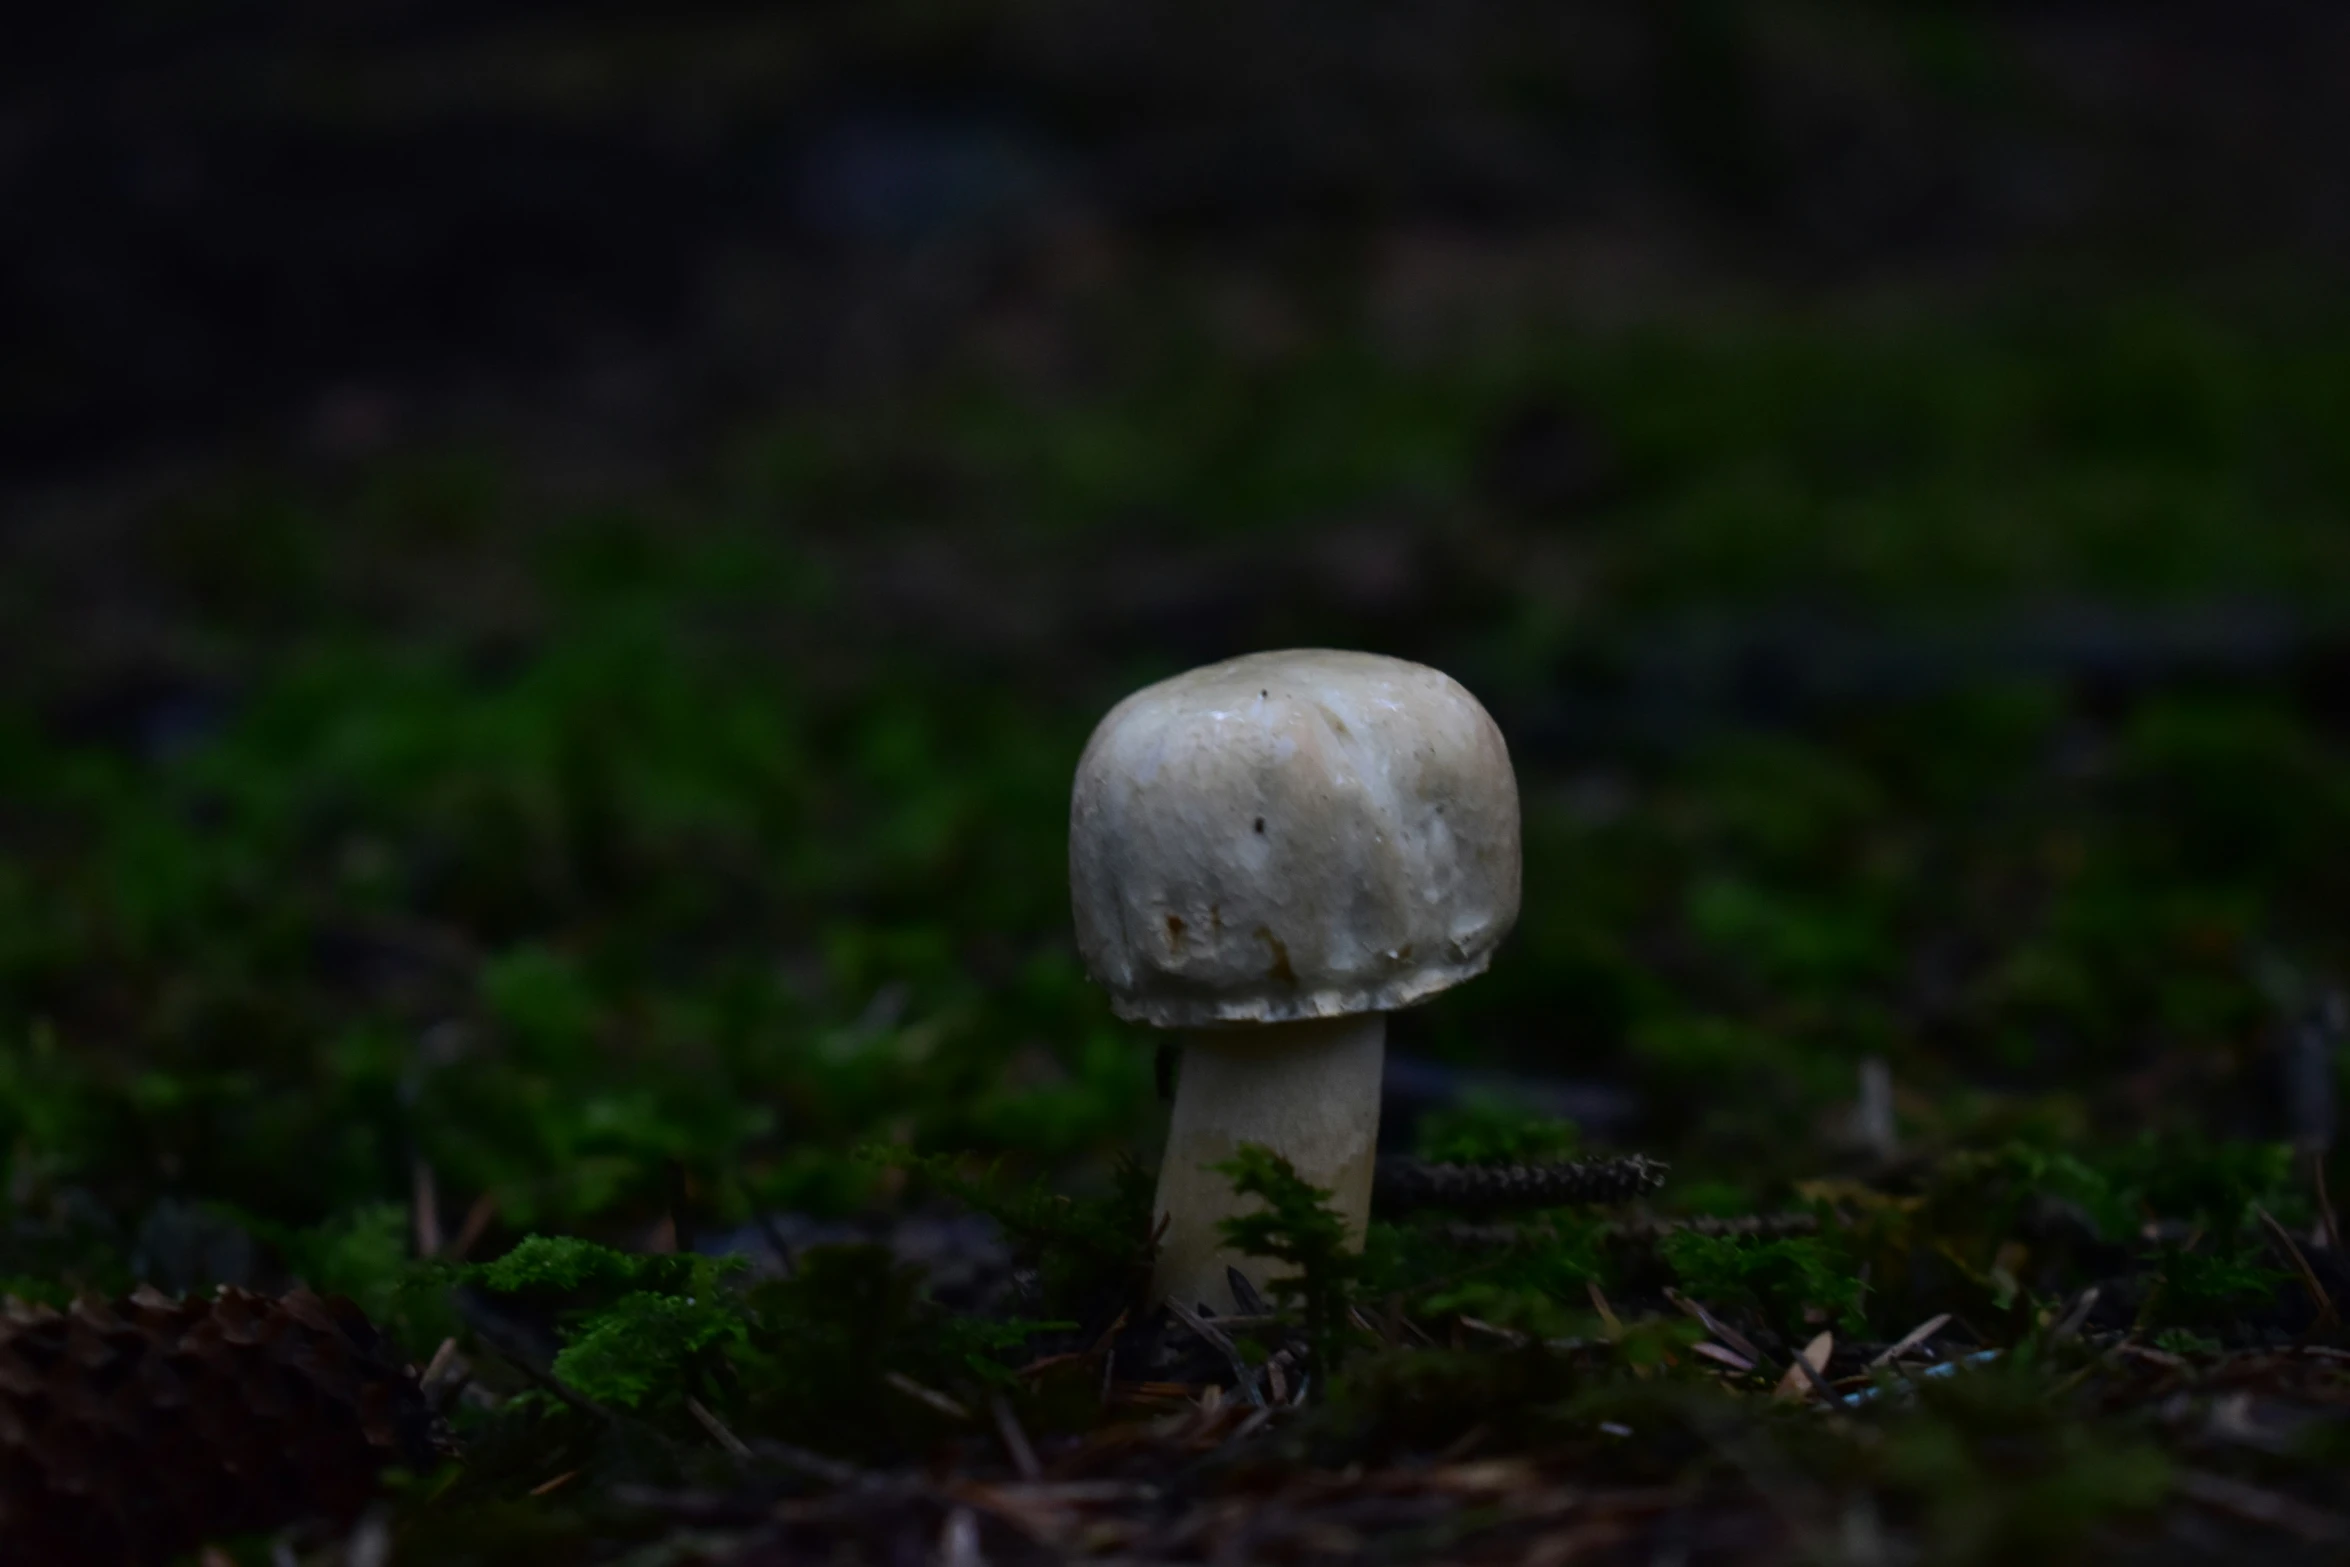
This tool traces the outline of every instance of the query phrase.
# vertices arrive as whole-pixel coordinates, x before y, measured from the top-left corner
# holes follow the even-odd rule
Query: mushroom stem
[[[1225,1269],[1235,1265],[1260,1289],[1267,1281],[1267,1259],[1245,1257],[1225,1246],[1218,1224],[1243,1210],[1243,1201],[1213,1167],[1230,1159],[1243,1144],[1260,1144],[1288,1159],[1301,1178],[1331,1193],[1333,1208],[1346,1220],[1351,1244],[1359,1248],[1367,1228],[1374,1172],[1385,1039],[1385,1013],[1371,1012],[1335,1018],[1225,1028],[1188,1034],[1154,1208],[1164,1223],[1154,1279],[1154,1296],[1207,1305],[1226,1315],[1236,1309]]]

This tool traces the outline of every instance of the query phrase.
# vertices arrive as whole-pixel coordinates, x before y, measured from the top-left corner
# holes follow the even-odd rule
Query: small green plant
[[[1260,1145],[1249,1144],[1216,1168],[1242,1197],[1256,1198],[1262,1208],[1220,1221],[1225,1242],[1247,1254],[1281,1262],[1289,1271],[1271,1280],[1267,1288],[1283,1306],[1298,1309],[1317,1366],[1326,1378],[1338,1370],[1345,1348],[1344,1332],[1352,1286],[1362,1272],[1362,1258],[1348,1248],[1345,1222],[1331,1207],[1329,1194],[1303,1180],[1287,1160]]]
[[[1668,1235],[1660,1247],[1663,1257],[1693,1296],[1710,1305],[1736,1305],[1759,1311],[1784,1331],[1795,1332],[1809,1307],[1835,1313],[1841,1329],[1851,1335],[1866,1331],[1861,1311],[1862,1285],[1844,1257],[1820,1237],[1800,1236],[1771,1239],[1735,1236],[1707,1236],[1691,1230]]]
[[[2099,1232],[2110,1237],[2127,1233],[2135,1216],[2132,1204],[2107,1175],[2076,1156],[2013,1140],[1999,1146],[1954,1154],[1937,1166],[1928,1190],[1928,1213],[1938,1225],[1962,1223],[1999,1239],[2010,1233],[2028,1206],[2036,1201],[2056,1201],[2077,1208]]]
[[[576,1237],[532,1236],[492,1263],[467,1271],[474,1286],[551,1315],[563,1340],[550,1369],[558,1380],[592,1402],[634,1411],[674,1409],[688,1396],[711,1397],[730,1375],[732,1354],[747,1341],[745,1307],[727,1278],[741,1270],[741,1259],[679,1254],[644,1255],[620,1252]]]
[[[743,1344],[747,1330],[738,1304],[730,1298],[711,1299],[638,1291],[622,1296],[604,1309],[584,1315],[571,1330],[552,1367],[554,1374],[584,1397],[614,1407],[638,1409],[690,1395],[709,1397],[711,1381],[724,1374],[730,1351]]]
[[[1070,1323],[957,1317],[924,1297],[922,1270],[876,1245],[811,1246],[796,1257],[791,1275],[744,1288],[741,1259],[623,1253],[578,1238],[537,1236],[467,1275],[473,1285],[551,1315],[562,1340],[550,1370],[566,1388],[601,1406],[676,1424],[688,1396],[725,1413],[742,1431],[872,1455],[911,1452],[939,1433],[938,1411],[892,1387],[891,1374],[951,1397],[1010,1385],[1004,1359],[1042,1332],[1068,1329]]]
[[[699,1274],[709,1276],[719,1268],[711,1259],[685,1254],[641,1254],[621,1252],[577,1237],[536,1235],[526,1238],[497,1260],[470,1270],[471,1281],[496,1294],[528,1297],[549,1304],[582,1297],[612,1298],[632,1291],[675,1292],[688,1288]]]
[[[2248,1221],[2256,1203],[2289,1220],[2300,1219],[2307,1205],[2295,1176],[2293,1149],[2284,1143],[2222,1142],[2198,1136],[2157,1137],[2145,1134],[2106,1159],[2103,1166],[2114,1187],[2134,1206],[2159,1217],[2230,1230]]]
[[[2157,1270],[2155,1286],[2145,1305],[2149,1318],[2168,1326],[2190,1328],[2228,1321],[2247,1307],[2272,1298],[2293,1276],[2275,1265],[2256,1243],[2215,1251],[2188,1250],[2180,1247],[2165,1248],[2151,1259]]]
[[[1423,1255],[1418,1259],[1418,1279],[1397,1279],[1396,1286],[1408,1292],[1417,1283],[1417,1310],[1437,1315],[1463,1314],[1544,1339],[1588,1333],[1591,1319],[1588,1286],[1602,1274],[1598,1222],[1560,1214],[1543,1225],[1525,1227],[1510,1246],[1496,1251]],[[1395,1274],[1395,1266],[1387,1262],[1384,1272]],[[1424,1281],[1439,1280],[1431,1290]]]

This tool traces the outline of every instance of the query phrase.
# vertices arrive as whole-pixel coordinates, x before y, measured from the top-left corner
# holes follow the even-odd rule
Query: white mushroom
[[[1120,1016],[1187,1033],[1156,1203],[1163,1228],[1156,1293],[1232,1311],[1226,1267],[1243,1261],[1223,1247],[1217,1224],[1243,1206],[1214,1166],[1252,1142],[1284,1155],[1305,1179],[1330,1191],[1358,1246],[1368,1222],[1387,1014],[1480,973],[1516,917],[1520,890],[1520,825],[1515,781],[1500,731],[1477,701],[1444,673],[1402,660],[1353,652],[1305,650],[1251,655],[1183,674],[1128,696],[1098,726],[1078,766],[1071,806],[1070,875],[1078,948]]]

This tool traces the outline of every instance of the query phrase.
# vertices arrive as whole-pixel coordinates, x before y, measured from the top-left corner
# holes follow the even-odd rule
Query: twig
[[[773,1214],[763,1207],[754,1207],[753,1214],[754,1220],[775,1254],[777,1274],[789,1278],[795,1270],[795,1253]]]
[[[483,1341],[536,1387],[554,1397],[575,1412],[605,1424],[613,1423],[616,1418],[613,1413],[573,1390],[549,1373],[541,1370],[515,1351],[499,1345],[485,1336]]]
[[[1643,1219],[1612,1221],[1600,1226],[1599,1234],[1608,1240],[1651,1242],[1672,1234],[1689,1233],[1711,1238],[1777,1239],[1816,1233],[1820,1227],[1820,1217],[1811,1211],[1722,1217],[1704,1216],[1669,1219]]]
[[[1033,1483],[1041,1478],[1042,1469],[1034,1450],[1008,1400],[999,1394],[991,1400],[991,1411],[999,1434],[1016,1471],[1023,1481]]]
[[[2315,1193],[2328,1249],[2338,1256],[2343,1254],[2344,1249],[2339,1220],[2330,1196],[2326,1164],[2327,1154],[2321,1149],[2313,1151],[2311,1156]]]
[[[1455,1317],[1461,1326],[1473,1332],[1497,1339],[1513,1348],[1523,1348],[1532,1342],[1531,1337],[1524,1333],[1503,1327],[1472,1315],[1461,1313]]]
[[[968,1422],[972,1417],[971,1412],[955,1399],[944,1393],[926,1386],[900,1372],[890,1371],[883,1374],[883,1381],[895,1390],[953,1419]]]
[[[431,1258],[440,1254],[442,1243],[435,1172],[429,1161],[419,1154],[412,1162],[412,1212],[415,1246],[418,1257]]]
[[[1233,1370],[1238,1388],[1252,1404],[1262,1407],[1265,1400],[1256,1385],[1256,1373],[1246,1362],[1230,1338],[1196,1312],[1170,1297],[1166,1303],[1170,1311],[1192,1332],[1224,1356]]]
[[[428,1397],[432,1396],[438,1384],[458,1358],[458,1343],[454,1336],[445,1338],[439,1345],[420,1376],[420,1384]]]
[[[752,1451],[712,1412],[697,1399],[689,1395],[684,1400],[686,1409],[721,1448],[734,1458],[747,1461],[752,1458]]]
[[[1433,1206],[1468,1211],[1493,1211],[1554,1207],[1568,1204],[1620,1202],[1655,1190],[1663,1184],[1668,1166],[1640,1155],[1619,1158],[1496,1165],[1432,1163],[1406,1159],[1379,1160],[1375,1178],[1374,1203],[1390,1212],[1417,1206]]]
[[[2262,1206],[2255,1204],[2253,1211],[2273,1241],[2284,1250],[2317,1308],[2319,1325],[2331,1324],[2340,1321],[2335,1305],[2298,1245],[2280,1223]]]
[[[457,1233],[441,1254],[447,1261],[461,1261],[486,1232],[499,1213],[495,1192],[484,1190],[471,1203]]]
[[[2071,1338],[2079,1332],[2101,1297],[2100,1286],[2091,1285],[2083,1289],[2053,1328],[2051,1334],[2052,1341],[2061,1341]]]
[[[1638,1245],[1654,1243],[1668,1235],[1690,1233],[1712,1238],[1776,1239],[1816,1233],[1821,1225],[1818,1215],[1809,1211],[1727,1217],[1647,1218],[1606,1221],[1595,1228],[1602,1240]],[[1512,1246],[1550,1237],[1554,1232],[1546,1225],[1462,1222],[1435,1226],[1428,1232],[1446,1244],[1463,1248]]]
[[[1899,1155],[1899,1140],[1895,1112],[1893,1081],[1889,1065],[1881,1056],[1870,1056],[1860,1062],[1858,1076],[1858,1102],[1854,1122],[1861,1142],[1881,1164],[1891,1164]]]
[[[505,1318],[468,1288],[459,1288],[452,1296],[460,1315],[483,1344],[535,1386],[576,1412],[603,1424],[614,1424],[618,1419],[614,1412],[584,1397],[538,1366],[524,1349],[509,1340],[513,1330]]]
[[[757,1457],[839,1489],[885,1485],[887,1477],[797,1446],[763,1438],[751,1448]]]

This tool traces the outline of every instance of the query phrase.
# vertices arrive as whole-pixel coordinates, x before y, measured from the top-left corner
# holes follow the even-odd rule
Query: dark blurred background
[[[891,493],[860,507],[965,533],[992,521],[933,459],[873,455],[942,383],[993,382],[1080,407],[1143,375],[1227,376],[1237,403],[1296,364],[1477,365],[1481,405],[1442,430],[1448,473],[1270,499],[1257,520],[1324,535],[1345,566],[1306,591],[1358,604],[1427,594],[1422,544],[1472,508],[1510,528],[1603,519],[1642,479],[1604,409],[1542,367],[1633,328],[1840,317],[1844,333],[1971,323],[2023,295],[2044,324],[2157,289],[2291,335],[2330,301],[2350,237],[2350,112],[2338,92],[2350,21],[2326,4],[1554,4],[1169,6],[1038,1],[765,7],[190,4],[67,8],[19,28],[7,52],[0,182],[13,237],[0,259],[0,450],[17,572],[101,610],[151,577],[126,517],[236,463],[307,479],[404,453],[468,451],[537,487],[603,504],[660,490],[756,443],[807,441],[800,413],[837,415]],[[1179,483],[1092,499],[1161,586],[1103,614],[1156,617],[1186,656],[1280,629],[1243,602],[1271,591],[1194,537],[1232,519],[1189,514]],[[982,588],[994,550],[970,539],[906,545],[877,575],[882,609],[1001,640],[1027,615],[1083,619],[1092,596],[1019,563]],[[1815,407],[1856,468],[1902,459],[1849,408]],[[2239,612],[2155,640],[2261,642]],[[1789,401],[1868,403],[1872,391],[1783,385]],[[2035,639],[2103,643],[2112,627],[2034,625]]]
[[[1503,719],[1528,788],[1528,919],[1491,979],[1398,1026],[1405,1060],[1539,1075],[1590,1130],[1745,1172],[1798,1170],[1869,1062],[1889,1060],[1917,1135],[1972,1137],[2009,1093],[2112,1128],[2180,1116],[2238,1133],[2316,1124],[2274,1092],[2277,1010],[2310,1006],[2343,954],[2337,921],[2350,419],[2350,12],[2330,3],[1199,3],[967,0],[749,6],[157,3],[56,9],[14,28],[0,66],[0,629],[13,805],[0,811],[0,970],[11,1019],[69,1041],[65,1111],[30,1136],[52,1172],[106,1169],[126,1225],[162,1190],[280,1203],[286,1160],[333,1167],[290,1216],[409,1193],[412,1155],[438,1169],[451,1229],[483,1192],[514,1225],[657,1203],[684,1148],[774,1201],[821,1205],[813,1151],[875,1135],[1070,1154],[1149,1134],[1147,1067],[1072,966],[1058,859],[1068,769],[1092,717],[1141,680],[1248,648],[1328,641],[1426,658],[1460,674]],[[1753,1091],[1717,1113],[1687,1107],[1744,1071]]]
[[[80,479],[234,447],[342,458],[402,441],[489,430],[618,460],[692,453],[748,414],[882,387],[977,345],[1070,371],[1072,307],[1170,270],[1211,275],[1230,293],[1215,353],[1260,353],[1338,316],[1380,329],[1382,351],[1460,314],[1502,330],[1542,311],[1600,320],[1681,315],[1749,293],[1814,300],[1900,288],[1965,289],[2016,265],[2133,277],[2290,263],[2332,270],[2350,245],[2350,113],[2339,92],[2350,20],[2325,3],[1578,4],[1476,0],[1441,6],[1097,4],[1079,0],[784,6],[185,3],[60,8],[15,28],[5,64],[5,465],[17,484]]]

